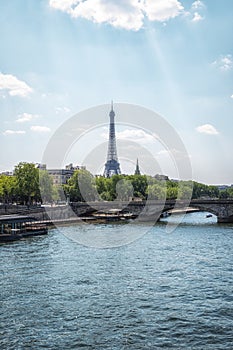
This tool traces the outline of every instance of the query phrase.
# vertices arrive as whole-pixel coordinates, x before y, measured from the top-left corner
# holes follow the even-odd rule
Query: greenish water
[[[1,297],[0,330],[0,349],[128,349],[132,350],[149,349],[233,349],[233,259],[232,255],[233,237],[233,225],[217,225],[214,218],[206,219],[204,212],[186,215],[185,221],[171,234],[166,233],[165,223],[160,223],[153,227],[141,238],[131,244],[116,248],[108,249],[89,248],[78,244],[65,236],[68,230],[82,236],[84,228],[82,224],[49,231],[49,236],[36,237],[0,246],[1,263],[0,267],[1,275],[0,293]],[[118,233],[119,225],[89,225],[84,227],[96,237],[97,233]],[[175,223],[178,217],[168,218]],[[127,228],[132,231],[135,227],[131,225]]]

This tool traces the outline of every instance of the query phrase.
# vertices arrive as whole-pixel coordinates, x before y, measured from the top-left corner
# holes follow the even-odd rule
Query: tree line
[[[13,176],[0,175],[0,202],[5,203],[31,204],[34,203],[50,203],[68,199],[73,202],[80,201],[95,201],[102,200],[107,201],[136,199],[134,200],[157,199],[161,200],[170,199],[176,199],[221,198],[233,198],[233,188],[229,188],[224,190],[219,190],[217,186],[203,184],[193,181],[185,181],[159,180],[151,176],[143,175],[115,175],[110,178],[106,178],[101,176],[94,176],[88,171],[83,169],[75,171],[73,175],[65,185],[54,185],[52,178],[47,171],[36,168],[35,164],[31,163],[20,162],[15,168]]]

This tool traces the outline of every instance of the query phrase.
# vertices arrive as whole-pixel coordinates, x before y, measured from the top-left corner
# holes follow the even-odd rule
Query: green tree
[[[16,191],[16,180],[15,176],[12,176],[0,175],[0,193],[1,201],[5,203],[9,203],[13,201],[15,197]]]
[[[172,199],[176,199],[178,194],[178,189],[177,185],[176,187],[171,186],[173,187],[167,187],[166,198],[171,200]]]
[[[100,176],[102,177],[97,177],[95,180],[95,186],[100,198],[101,199],[107,201],[111,201],[115,199],[116,195],[112,178],[107,178]]]
[[[205,195],[206,191],[206,186],[197,182],[193,182],[193,189],[192,198],[195,199],[199,198],[204,195]]]
[[[53,185],[52,190],[52,200],[55,202],[62,201],[62,202],[66,201],[66,197],[69,196],[68,190],[67,192],[65,187],[68,185]]]
[[[233,188],[227,188],[227,189],[219,191],[219,198],[224,199],[229,199],[227,198],[232,199],[233,197]]]
[[[129,175],[127,178],[130,180],[133,187],[134,193],[133,192],[134,197],[138,197],[144,199],[145,199],[147,195],[148,179],[148,178],[150,178],[145,175]]]
[[[111,200],[115,200],[117,197],[117,193],[116,189],[117,187],[117,183],[123,180],[124,180],[125,176],[123,175],[116,175],[112,176],[109,180],[111,180],[107,182],[107,190],[109,193],[109,197],[110,195]]]
[[[221,190],[219,194],[219,198],[221,199],[225,199],[229,198],[229,193],[227,189],[225,190]]]
[[[219,190],[217,186],[209,185],[207,191],[209,197],[214,198],[218,198],[219,196]]]
[[[233,196],[233,187],[232,187],[227,190],[229,198],[231,198],[232,200]]]
[[[96,188],[98,193],[100,194],[104,192],[105,190],[106,192],[106,181],[107,179],[105,177],[101,176],[97,177],[96,176],[95,182]]]
[[[148,185],[147,194],[148,199],[160,200],[164,200],[166,197],[166,188],[165,186],[161,184],[161,185],[154,183],[156,184]]]
[[[96,193],[95,183],[94,178],[90,172],[86,170],[82,169],[75,171],[72,177],[68,180],[68,184],[63,186],[65,187],[64,188],[66,195],[69,195],[71,201],[91,201],[95,200],[97,196]]]
[[[37,200],[36,201],[40,199],[39,182],[39,171],[35,166],[33,163],[20,162],[15,168],[14,174],[16,178],[16,182],[18,195],[20,201],[26,203],[31,204],[33,200]]]
[[[130,181],[125,178],[117,182],[116,187],[117,198],[118,200],[127,201],[131,198],[133,197],[133,187]]]
[[[196,182],[193,182],[193,191],[192,198],[195,199],[199,198],[204,197],[218,198],[220,196],[220,192],[217,186],[209,185],[204,184]]]
[[[40,193],[42,202],[51,202],[53,198],[53,182],[51,177],[47,171],[48,170],[39,170],[39,181]]]
[[[180,183],[179,181],[178,192],[177,198],[180,199],[191,199],[192,197],[193,189],[193,185],[192,181],[181,181]]]

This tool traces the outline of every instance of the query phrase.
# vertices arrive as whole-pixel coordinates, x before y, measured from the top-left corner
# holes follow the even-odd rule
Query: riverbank
[[[41,235],[47,234],[49,228],[52,228],[62,226],[69,226],[73,224],[83,223],[102,224],[114,222],[125,222],[132,218],[133,216],[129,214],[115,214],[113,215],[101,213],[92,216],[76,217],[78,216],[68,218],[58,219],[53,220],[51,219],[34,221],[30,217],[30,230],[26,230],[26,226],[22,228],[22,224],[19,229],[15,229],[16,223],[20,222],[21,223],[29,218],[28,217],[17,215],[13,217],[8,215],[2,216],[0,218],[0,224],[2,225],[2,229],[0,235],[0,243],[12,242],[19,240],[23,238]],[[3,227],[5,221],[7,224],[7,228]],[[25,226],[29,223],[25,221],[24,224]]]

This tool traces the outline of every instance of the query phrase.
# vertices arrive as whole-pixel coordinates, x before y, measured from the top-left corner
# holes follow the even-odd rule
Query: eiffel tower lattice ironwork
[[[107,161],[105,164],[104,176],[106,177],[110,177],[113,175],[121,174],[120,167],[120,165],[118,161],[116,144],[115,127],[115,123],[114,119],[115,117],[115,113],[113,109],[113,101],[111,104],[111,110],[109,114],[110,119],[109,132],[108,152],[107,157]]]

